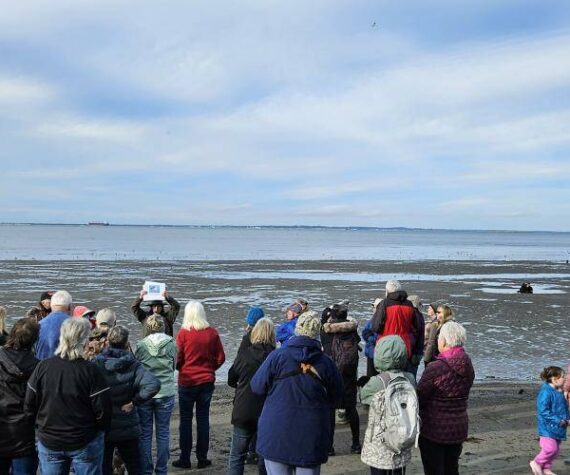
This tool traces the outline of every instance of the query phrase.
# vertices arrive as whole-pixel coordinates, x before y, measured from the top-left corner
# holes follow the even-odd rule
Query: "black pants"
[[[360,443],[359,431],[360,433],[360,425],[359,416],[355,406],[351,406],[345,408],[347,418],[349,422],[350,427],[352,436],[352,445],[354,446]],[[334,445],[334,435],[336,422],[335,418],[336,414],[336,410],[333,408],[330,413],[331,439],[331,449]]]
[[[458,463],[462,450],[462,444],[440,444],[419,436],[419,446],[425,475],[459,475]]]
[[[378,374],[378,371],[375,369],[373,359],[367,358],[366,357],[367,366],[367,370],[366,374],[369,378]]]
[[[139,439],[131,439],[131,440],[116,442],[105,441],[103,468],[103,475],[113,475],[113,458],[115,447],[118,451],[120,456],[124,462],[129,475],[142,475],[140,460]]]
[[[397,468],[399,469],[388,470],[380,469],[372,467],[370,467],[370,471],[371,475],[405,475],[406,471],[406,467]]]
[[[0,475],[8,475],[10,472],[12,462],[12,458],[0,458]]]

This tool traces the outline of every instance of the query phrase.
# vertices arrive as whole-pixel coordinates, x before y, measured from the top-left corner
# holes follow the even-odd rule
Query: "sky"
[[[0,222],[81,223],[98,220],[118,224],[313,225],[570,231],[570,3],[566,0],[408,0],[400,3],[389,0],[265,0],[221,1],[21,0],[4,4],[0,16]]]

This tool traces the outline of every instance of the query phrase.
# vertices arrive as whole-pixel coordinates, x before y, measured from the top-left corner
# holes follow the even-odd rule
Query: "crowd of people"
[[[338,411],[343,410],[352,435],[351,453],[358,454],[373,474],[404,474],[414,446],[419,447],[425,474],[457,474],[459,458],[468,430],[467,403],[475,372],[465,349],[466,333],[449,306],[432,304],[424,308],[418,296],[408,295],[399,281],[388,281],[384,296],[373,301],[371,316],[360,333],[358,321],[350,316],[348,300],[329,306],[316,313],[302,297],[285,308],[286,320],[276,327],[259,306],[250,308],[246,316],[246,330],[228,374],[228,385],[235,389],[231,422],[233,427],[227,467],[218,469],[232,475],[243,473],[246,460],[255,459],[260,474],[319,475],[323,463],[336,454],[334,442]],[[181,470],[193,468],[193,447],[198,468],[210,467],[210,408],[217,371],[226,361],[221,337],[208,322],[203,304],[192,300],[185,305],[180,330],[175,334],[175,324],[181,305],[165,291],[161,300],[145,301],[144,289],[132,304],[132,313],[141,324],[143,338],[135,343],[110,307],[96,312],[84,306],[75,306],[68,291],[44,292],[37,305],[7,331],[5,310],[0,306],[0,421],[7,436],[0,439],[0,474],[35,474],[39,466],[41,474],[111,474],[123,463],[129,474],[167,474],[169,465],[171,416],[178,400],[180,457],[170,463]],[[360,433],[359,398],[368,408],[368,424],[363,438]],[[361,350],[367,360],[366,375],[357,377]],[[426,363],[420,380],[415,379],[422,360]],[[194,414],[197,420],[195,444],[192,431]]]

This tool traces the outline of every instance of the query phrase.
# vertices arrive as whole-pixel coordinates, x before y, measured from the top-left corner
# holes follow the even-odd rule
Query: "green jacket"
[[[399,336],[394,335],[381,338],[376,345],[374,352],[374,366],[379,373],[388,371],[393,372],[403,372],[407,365],[407,349],[405,343]],[[369,405],[372,398],[377,392],[385,389],[379,377],[371,377],[367,384],[361,389],[361,403]],[[416,384],[412,375],[408,373],[404,373],[415,387]]]
[[[164,398],[176,395],[175,373],[176,349],[176,345],[172,337],[162,333],[155,333],[146,337],[137,343],[135,354],[136,358],[143,364],[145,368],[160,380],[161,388],[158,394],[153,398]]]

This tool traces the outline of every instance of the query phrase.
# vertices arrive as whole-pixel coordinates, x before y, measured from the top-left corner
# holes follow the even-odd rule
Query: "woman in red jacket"
[[[214,390],[215,372],[225,361],[225,356],[222,344],[217,330],[211,327],[207,321],[203,305],[196,301],[189,301],[185,308],[183,324],[177,336],[176,341],[178,350],[177,365],[179,372],[178,386],[179,398],[180,422],[179,428],[181,453],[179,460],[174,461],[172,465],[179,468],[191,468],[190,455],[192,447],[192,421],[194,408],[196,404],[197,441],[196,445],[197,467],[202,468],[210,466],[212,462],[206,458],[209,446],[209,412],[212,395]]]

